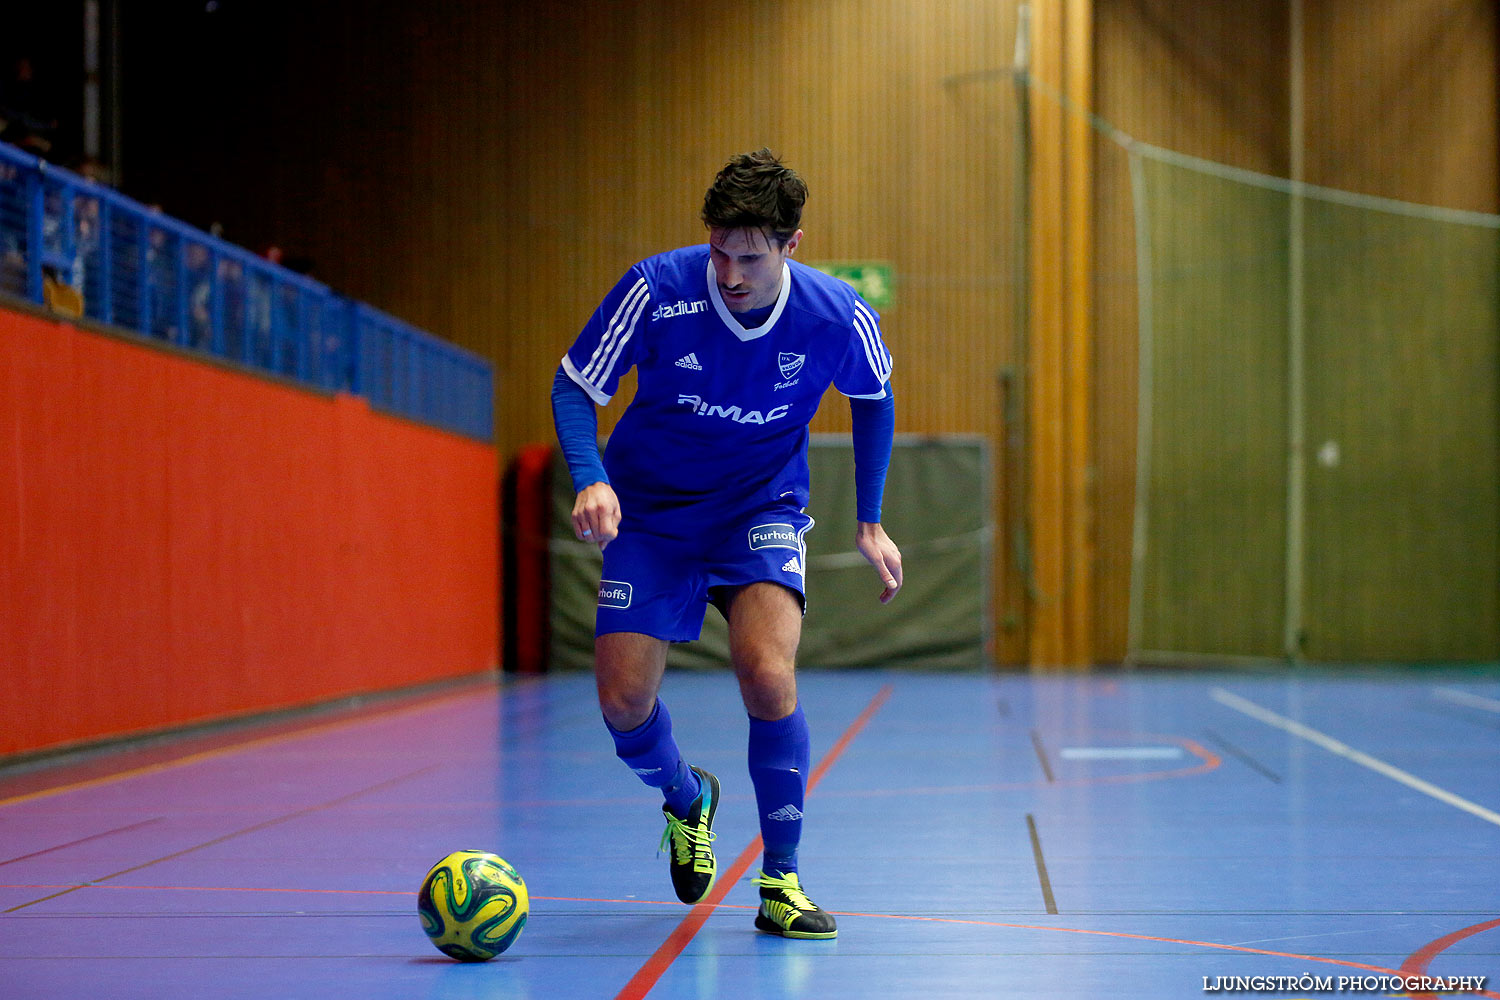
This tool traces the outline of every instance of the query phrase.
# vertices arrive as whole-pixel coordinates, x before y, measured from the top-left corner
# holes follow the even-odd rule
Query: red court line
[[[1408,959],[1399,970],[1387,967],[1341,959],[1222,943],[1125,932],[945,917],[829,910],[836,916],[845,917],[939,923],[969,926],[1094,936],[1172,944],[1342,966],[1379,974],[1407,977],[1426,975],[1431,959],[1458,941],[1500,926],[1500,918],[1471,926],[1449,934],[1425,946]],[[415,891],[397,890],[315,889],[285,889],[238,887],[115,885],[86,885],[90,889],[215,892],[287,893],[415,896]],[[533,896],[533,900],[546,901],[678,907],[678,901],[658,900]],[[713,901],[725,895],[716,889],[711,898],[694,908],[748,910],[755,907]],[[37,889],[69,888],[60,884],[13,884],[0,887]],[[1481,990],[1463,994],[1500,999],[1500,994]],[[1413,1000],[1440,1000],[1430,993],[1412,993]],[[759,850],[758,837],[751,847]],[[654,980],[645,986],[648,991]]]
[[[80,889],[114,891],[271,894],[282,895],[390,896],[415,900],[417,890],[367,889],[340,889],[291,887],[208,886],[77,883],[0,883],[0,889],[56,890],[63,889]],[[582,897],[557,897],[532,894],[528,897],[534,902],[562,902],[679,908],[682,904],[677,900],[621,899]],[[753,910],[758,908],[750,905],[719,903],[719,909]]]
[[[1426,976],[1429,965],[1434,958],[1457,942],[1482,932],[1500,927],[1500,918],[1465,927],[1439,938],[1419,949],[1408,958],[1400,970],[1403,976]],[[1437,1000],[1436,995],[1430,992],[1415,992],[1410,994],[1413,1000]],[[1479,991],[1476,995],[1500,998],[1500,994],[1487,991]]]
[[[283,887],[163,885],[76,883],[0,883],[0,889],[94,889],[114,891],[225,893],[394,896],[415,899],[417,890]],[[678,907],[683,904],[676,900],[619,899],[582,897],[557,897],[532,894],[528,897],[534,901],[590,903]],[[720,909],[756,909],[748,905],[720,903]]]
[[[646,996],[698,932],[717,906],[748,869],[753,860],[762,850],[762,839],[757,835],[741,853],[728,871],[721,874],[715,888],[705,900],[694,907],[617,995],[616,1000],[640,1000]],[[863,711],[850,725],[814,769],[809,779],[807,793],[811,793],[823,776],[890,696],[893,685],[885,684],[875,695]]]
[[[0,808],[68,792],[102,785],[124,779],[156,773],[183,765],[223,756],[251,748],[289,741],[316,733],[322,733],[355,726],[372,720],[420,712],[451,701],[469,698],[493,688],[488,680],[475,681],[474,688],[428,696],[415,696],[422,699],[414,703],[405,698],[388,707],[366,707],[353,709],[354,715],[341,715],[337,718],[284,723],[292,728],[283,730],[277,722],[265,725],[279,727],[269,735],[251,736],[204,750],[148,764],[128,767],[118,771],[6,797],[0,797]]]
[[[0,889],[68,889],[95,889],[115,891],[198,892],[363,895],[388,895],[414,897],[418,894],[413,890],[337,889],[255,887],[239,886],[202,886],[77,883],[12,883],[0,885]]]
[[[1246,946],[1123,932],[1009,923],[953,918],[929,917],[911,915],[866,913],[853,915],[830,910],[838,916],[858,916],[885,919],[943,923],[1011,929],[1047,931],[1174,944],[1225,951],[1299,960],[1348,967],[1381,974],[1403,976],[1410,975],[1405,966],[1400,970],[1341,959],[1263,949]],[[1498,920],[1459,932],[1433,943],[1445,946],[1473,932],[1500,924]],[[1479,991],[1465,994],[1500,999],[1500,994]],[[1414,998],[1431,994],[1410,994]]]
[[[34,899],[0,911],[0,915],[8,915],[35,905],[46,902],[88,887],[134,873],[169,860],[173,860],[202,849],[224,843],[235,838],[265,830],[277,825],[318,812],[376,791],[382,790],[434,770],[439,765],[430,765],[402,775],[397,775],[327,801],[307,806],[181,849],[160,857],[137,864],[123,870],[102,876],[38,899]]]

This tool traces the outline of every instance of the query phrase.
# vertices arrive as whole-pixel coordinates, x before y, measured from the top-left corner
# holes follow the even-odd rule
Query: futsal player
[[[595,671],[600,705],[619,757],[648,785],[661,789],[666,827],[662,838],[676,895],[688,905],[707,899],[716,878],[712,825],[721,793],[717,776],[684,760],[659,693],[669,644],[698,639],[707,605],[713,603],[728,621],[730,657],[749,719],[748,761],[764,846],[757,929],[786,937],[824,939],[838,935],[834,917],[812,903],[799,877],[798,854],[810,757],[809,729],[797,696],[794,662],[805,605],[806,534],[815,523],[809,515],[808,425],[830,383],[850,400],[857,488],[856,546],[882,581],[881,603],[890,602],[903,584],[900,552],[881,526],[881,505],[894,428],[891,361],[874,312],[848,285],[791,259],[803,236],[799,226],[807,191],[801,178],[766,149],[733,157],[709,186],[701,212],[709,242],[660,254],[639,262],[611,289],[562,360],[551,391],[557,434],[576,489],[572,520],[577,538],[600,545],[603,562],[596,617]],[[595,405],[607,406],[629,368],[637,369],[637,390],[599,459]]]

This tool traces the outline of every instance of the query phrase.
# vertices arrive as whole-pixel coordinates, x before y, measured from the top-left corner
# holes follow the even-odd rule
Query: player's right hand
[[[577,494],[571,517],[576,537],[581,541],[596,543],[601,551],[617,536],[621,515],[619,501],[611,486],[604,482],[596,482],[586,487]]]

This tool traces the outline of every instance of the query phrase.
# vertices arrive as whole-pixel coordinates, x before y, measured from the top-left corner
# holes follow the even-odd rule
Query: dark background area
[[[83,51],[83,8],[82,3],[8,4],[3,16],[6,29],[0,33],[0,70],[7,85],[12,80],[17,61],[22,58],[30,59],[34,74],[35,111],[58,122],[49,158],[73,167],[82,157]]]
[[[348,64],[336,39],[344,29],[345,8],[336,4],[303,5],[251,0],[174,0],[146,3],[100,0],[100,176],[126,195],[258,252],[277,243],[294,259],[307,256],[304,232],[286,222],[301,217],[294,206],[318,185],[308,178],[331,169],[317,142],[326,125],[326,104],[340,93],[336,80],[382,79],[381,71],[364,75]],[[36,110],[57,121],[46,159],[78,172],[87,166],[83,116],[85,97],[84,4],[68,2],[22,6],[6,13],[9,29],[0,40],[0,57],[8,80],[18,59],[26,56],[33,65]],[[375,119],[380,113],[375,102],[355,103]],[[287,204],[288,186],[297,195]]]
[[[411,123],[421,112],[414,106],[413,81],[445,74],[444,52],[435,44],[426,17],[416,5],[386,4],[380,9],[341,0],[313,3],[250,0],[124,5],[120,33],[124,83],[120,110],[123,130],[122,191],[203,229],[219,229],[224,239],[258,252],[279,245],[291,265],[355,297],[390,308],[390,288],[380,280],[381,263],[411,252],[413,239],[373,224],[371,216],[396,199],[422,198],[436,207],[445,194],[414,184],[412,164],[433,153],[413,146]]]
[[[120,161],[122,191],[141,201],[162,205],[165,211],[205,230],[219,225],[226,240],[258,251],[279,240],[276,199],[248,199],[241,192],[264,189],[260,176],[273,161],[278,172],[293,161],[300,171],[316,166],[305,159],[308,124],[288,96],[295,82],[287,80],[290,40],[299,29],[296,4],[242,0],[171,0],[165,3],[124,5],[120,20],[120,43],[124,73],[119,111],[125,140]],[[265,150],[265,137],[273,135],[280,149]]]

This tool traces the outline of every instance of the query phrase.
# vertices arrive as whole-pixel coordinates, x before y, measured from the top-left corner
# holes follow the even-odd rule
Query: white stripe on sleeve
[[[604,393],[586,380],[576,368],[568,355],[564,354],[561,361],[561,365],[567,375],[586,392],[595,403],[601,407],[608,405],[612,397]]]
[[[881,341],[875,319],[863,303],[856,302],[853,326],[861,340],[867,360],[873,373],[883,383],[889,378],[891,370],[890,358]]]
[[[630,340],[642,314],[650,299],[649,293],[644,291],[636,300],[631,312],[624,325],[622,335],[617,337],[615,346],[608,359],[603,370],[602,380],[607,381],[611,376],[614,368],[625,346]]]
[[[581,372],[585,379],[594,385],[601,385],[608,380],[609,373],[624,341],[628,339],[649,295],[649,290],[645,278],[640,278],[625,295],[608,323],[605,334]]]

